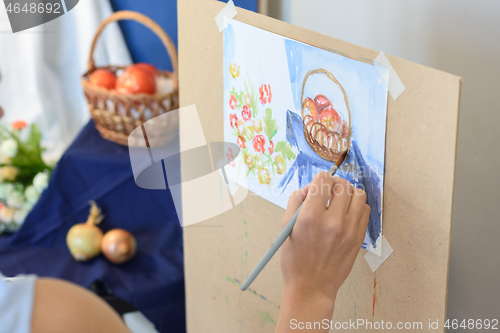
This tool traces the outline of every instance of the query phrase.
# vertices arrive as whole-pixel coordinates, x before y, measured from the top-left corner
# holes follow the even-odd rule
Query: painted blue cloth
[[[365,249],[369,243],[375,247],[375,243],[381,232],[382,201],[379,194],[382,186],[382,178],[370,165],[366,163],[355,141],[352,141],[351,150],[342,167],[337,171],[336,175],[350,181],[353,185],[366,191],[367,195],[367,204],[371,207],[371,211],[367,233],[363,246]],[[299,152],[294,162],[285,174],[279,185],[284,189],[292,180],[297,171],[298,176],[299,188],[302,188],[312,181],[314,175],[321,171],[327,171],[332,167],[334,163],[322,159],[309,145],[304,135],[302,118],[297,113],[287,110],[287,118],[286,137],[288,142],[298,150]]]
[[[137,187],[134,181],[129,159],[128,148],[102,139],[95,128],[91,120],[62,157],[53,173],[48,187],[18,232],[12,236],[0,240],[0,272],[7,276],[14,276],[18,274],[31,274],[61,278],[88,287],[95,279],[100,279],[111,288],[115,295],[131,303],[151,320],[160,332],[185,332],[185,313],[182,232],[169,191],[161,190],[147,190]],[[65,238],[70,226],[86,221],[89,210],[88,200],[96,200],[106,216],[100,226],[104,232],[113,228],[122,228],[130,231],[137,239],[138,253],[132,261],[119,266],[111,264],[102,255],[87,262],[75,262],[67,248]]]

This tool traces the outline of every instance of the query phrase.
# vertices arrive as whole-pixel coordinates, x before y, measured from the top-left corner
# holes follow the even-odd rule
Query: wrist
[[[293,286],[284,286],[282,294],[282,306],[284,305],[293,307],[300,306],[302,307],[306,305],[318,309],[322,313],[329,314],[329,318],[333,313],[336,295],[336,292],[330,296],[319,290],[306,285],[295,285]]]

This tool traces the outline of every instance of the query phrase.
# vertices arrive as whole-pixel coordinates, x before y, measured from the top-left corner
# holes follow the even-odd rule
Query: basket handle
[[[145,15],[132,11],[117,11],[101,22],[97,30],[92,43],[89,56],[88,67],[89,72],[95,69],[95,66],[93,57],[94,51],[98,38],[103,30],[109,23],[122,20],[134,20],[144,25],[153,31],[160,39],[164,45],[172,62],[173,71],[175,80],[177,80],[178,65],[176,48],[171,39],[157,23]]]
[[[308,71],[303,80],[302,90],[301,97],[301,105],[302,105],[304,97],[304,92],[307,79],[310,76],[319,73],[323,74],[326,76],[339,86],[341,90],[343,93],[346,106],[348,112],[349,120],[349,134],[350,136],[352,130],[351,115],[350,107],[347,94],[343,87],[333,75],[333,74],[326,70],[322,68],[317,69]],[[303,118],[304,118],[303,110],[301,106],[302,119]]]

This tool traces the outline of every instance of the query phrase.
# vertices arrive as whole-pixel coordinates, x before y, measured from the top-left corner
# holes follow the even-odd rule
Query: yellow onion
[[[68,232],[66,240],[68,248],[75,260],[80,261],[86,261],[100,254],[101,250],[101,241],[103,237],[103,232],[96,225],[100,223],[105,216],[101,214],[101,210],[94,201],[90,201],[91,206],[89,215],[86,223],[75,224]]]
[[[136,253],[137,245],[136,241],[132,234],[125,230],[121,229],[112,229],[106,233],[102,239],[102,243],[101,248],[104,255],[107,259],[116,264],[120,264],[130,260]]]

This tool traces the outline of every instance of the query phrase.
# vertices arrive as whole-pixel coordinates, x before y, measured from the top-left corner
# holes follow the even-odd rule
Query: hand
[[[360,189],[354,188],[348,181],[338,177],[332,177],[328,172],[320,172],[304,189],[294,192],[290,197],[283,222],[284,227],[302,203],[302,207],[291,235],[285,242],[281,249],[281,266],[283,281],[283,297],[280,318],[278,324],[279,332],[285,332],[290,326],[289,321],[282,320],[282,315],[287,318],[305,321],[320,321],[324,319],[331,319],[337,291],[349,274],[363,242],[370,214],[370,209],[366,202],[366,193]]]

